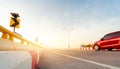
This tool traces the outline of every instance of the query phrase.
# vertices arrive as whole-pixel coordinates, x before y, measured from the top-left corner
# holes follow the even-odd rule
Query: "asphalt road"
[[[89,51],[73,50],[50,50],[46,49],[46,51],[45,49],[41,58],[40,57],[39,65],[39,69],[120,69],[120,51],[105,51],[107,50],[101,51]]]

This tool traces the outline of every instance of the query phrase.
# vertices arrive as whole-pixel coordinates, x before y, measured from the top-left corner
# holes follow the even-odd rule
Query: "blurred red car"
[[[120,49],[120,31],[116,31],[118,32],[114,32],[107,34],[102,38],[100,38],[102,39],[96,42],[95,43],[93,47],[94,50],[99,51],[101,49],[108,49],[110,51],[113,49]]]

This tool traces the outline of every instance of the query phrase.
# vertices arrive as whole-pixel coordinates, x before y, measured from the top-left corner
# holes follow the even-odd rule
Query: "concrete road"
[[[41,58],[40,57],[39,65],[39,69],[120,69],[120,51],[89,51],[73,50],[50,50],[46,49],[43,54]]]

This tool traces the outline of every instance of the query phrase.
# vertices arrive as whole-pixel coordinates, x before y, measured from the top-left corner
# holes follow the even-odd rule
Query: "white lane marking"
[[[120,69],[120,67],[109,65],[97,62],[89,60],[87,60],[85,59],[72,56],[60,53],[57,53],[53,52],[56,54],[64,56],[70,58],[75,59],[81,61],[87,62],[97,65],[104,67],[106,67],[112,69]]]

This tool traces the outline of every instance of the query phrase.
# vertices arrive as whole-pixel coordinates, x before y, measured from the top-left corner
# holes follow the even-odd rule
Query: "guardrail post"
[[[27,45],[29,46],[30,44],[28,41]]]
[[[24,44],[24,40],[21,40],[21,44]]]
[[[7,33],[3,33],[2,36],[2,38],[7,39],[8,39],[8,34]]]
[[[15,36],[11,35],[9,36],[9,40],[14,41],[14,37]]]

